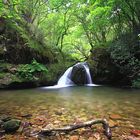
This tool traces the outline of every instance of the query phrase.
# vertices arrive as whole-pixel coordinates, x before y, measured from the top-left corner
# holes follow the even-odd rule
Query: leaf
[[[132,130],[130,133],[136,136],[140,136],[140,130]]]

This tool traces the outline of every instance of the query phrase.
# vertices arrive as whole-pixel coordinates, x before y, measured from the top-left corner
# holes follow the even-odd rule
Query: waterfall
[[[89,68],[87,64],[83,64],[84,67],[86,71],[87,79],[88,82],[87,85],[93,85],[93,84],[90,72]]]
[[[72,67],[68,68],[65,72],[60,78],[58,81],[57,86],[62,87],[72,86],[75,85],[73,81],[71,79],[71,75],[73,67],[79,64],[82,64],[80,65],[84,66],[86,74],[87,80],[87,84],[85,85],[90,86],[94,86],[94,83],[93,85],[92,81],[89,68],[87,64],[88,63],[83,62],[85,63],[78,63],[76,64]]]
[[[59,79],[57,83],[57,85],[46,87],[44,88],[50,89],[59,88],[72,86],[77,85],[72,81],[72,77],[71,74],[72,76],[72,71],[74,67],[79,65],[83,66],[83,67],[85,70],[85,72],[87,80],[85,86],[98,86],[94,84],[93,85],[92,81],[89,68],[86,62],[82,62],[84,63],[78,63],[73,66],[68,68],[65,72]]]
[[[74,67],[69,67],[71,68],[68,68],[65,72],[60,78],[58,81],[57,85],[61,87],[71,86],[74,85],[74,84],[71,79],[71,75],[72,69]]]

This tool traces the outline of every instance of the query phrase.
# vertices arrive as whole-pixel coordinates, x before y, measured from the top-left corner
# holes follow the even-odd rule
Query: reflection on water
[[[87,119],[96,118],[103,118],[103,117],[108,119],[110,114],[119,114],[123,119],[124,120],[126,120],[124,124],[122,120],[121,125],[123,126],[127,122],[135,127],[135,129],[140,129],[140,90],[127,89],[123,89],[99,86],[100,87],[72,87],[56,89],[44,89],[40,88],[36,89],[20,90],[4,90],[0,91],[0,115],[2,114],[6,114],[14,116],[19,116],[17,115],[26,113],[25,114],[29,113],[35,116],[38,114],[48,113],[46,114],[51,115],[52,119],[54,115],[56,111],[57,110],[64,110],[64,113],[65,112],[63,117],[66,117],[67,122],[71,122],[75,117],[82,117]],[[59,116],[57,119],[60,120]]]
[[[89,107],[89,111],[91,109],[97,110],[98,107],[102,107],[100,109],[104,110],[108,110],[108,112],[114,111],[113,112],[119,111],[120,113],[121,111],[130,112],[130,108],[137,112],[139,111],[140,99],[140,91],[138,90],[125,89],[121,89],[105,87],[68,87],[70,88],[52,89],[40,89],[20,90],[12,90],[0,91],[0,110],[4,110],[2,109],[5,108],[5,111],[10,110],[15,107],[15,106],[20,108],[27,107],[34,107],[38,109],[42,106],[46,106],[51,105],[58,106],[67,107],[67,104],[71,104],[70,108],[71,107],[73,106],[78,109],[78,107]]]

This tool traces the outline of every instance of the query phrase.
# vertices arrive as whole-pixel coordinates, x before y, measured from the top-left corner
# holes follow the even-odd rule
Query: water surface
[[[114,137],[120,135],[130,135],[130,131],[134,129],[140,129],[140,90],[128,89],[124,89],[108,87],[98,86],[100,87],[71,87],[56,89],[44,89],[40,88],[36,89],[14,90],[0,90],[0,115],[7,114],[5,115],[10,115],[15,117],[19,117],[25,114],[32,114],[32,119],[37,116],[42,115],[48,118],[47,122],[55,123],[64,124],[69,124],[77,120],[85,121],[98,118],[106,118],[109,122],[111,115],[119,115],[118,119],[113,120],[113,123],[117,124],[118,128],[113,128]]]

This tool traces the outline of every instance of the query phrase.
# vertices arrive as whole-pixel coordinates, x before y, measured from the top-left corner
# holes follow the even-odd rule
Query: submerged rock
[[[110,119],[115,120],[119,120],[123,119],[120,115],[116,114],[111,114],[109,117]]]
[[[1,120],[0,121],[0,128],[4,122]]]
[[[70,140],[79,140],[79,136],[75,135],[74,136],[70,136]]]
[[[0,117],[0,121],[6,122],[7,121],[11,120],[11,117],[6,115],[1,115]]]
[[[140,136],[140,130],[133,130],[132,129],[131,134],[136,136]]]
[[[20,120],[16,120],[12,119],[12,120],[7,121],[3,123],[3,128],[2,126],[3,130],[5,130],[6,133],[9,133],[14,132],[19,129],[21,122]]]

